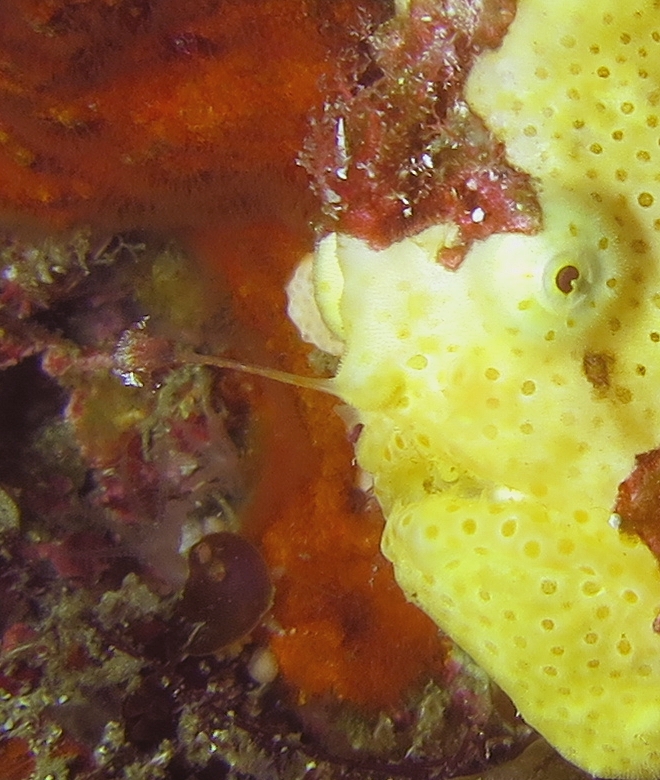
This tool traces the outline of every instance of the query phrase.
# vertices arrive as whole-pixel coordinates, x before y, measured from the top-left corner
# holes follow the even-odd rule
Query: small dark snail
[[[205,536],[189,550],[189,574],[178,609],[179,613],[186,619],[197,625],[186,646],[186,651],[195,656],[214,652],[242,638],[255,627],[272,603],[273,589],[268,569],[261,555],[254,545],[246,539],[233,533],[221,532]]]

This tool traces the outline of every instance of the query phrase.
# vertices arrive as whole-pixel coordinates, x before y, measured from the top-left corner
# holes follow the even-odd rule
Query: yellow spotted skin
[[[351,237],[335,236],[316,257],[315,279],[331,280],[316,298],[345,345],[335,388],[357,410],[364,427],[356,450],[361,466],[373,474],[376,492],[388,519],[382,545],[405,592],[482,665],[511,697],[524,717],[572,762],[603,778],[654,778],[660,776],[660,636],[652,628],[660,609],[660,576],[657,561],[643,544],[620,534],[610,518],[619,483],[631,473],[635,455],[660,445],[660,9],[653,2],[520,0],[517,16],[501,48],[478,62],[468,82],[468,99],[507,147],[511,160],[538,178],[545,229],[537,236],[496,235],[474,246],[460,270],[451,272],[435,263],[436,245],[452,226],[375,252]]]

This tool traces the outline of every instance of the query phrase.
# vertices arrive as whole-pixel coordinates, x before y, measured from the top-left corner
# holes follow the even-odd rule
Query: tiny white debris
[[[229,530],[227,520],[220,516],[208,516],[200,520],[198,519],[189,519],[184,522],[181,527],[178,552],[182,555],[187,555],[191,548],[205,536],[212,534]]]
[[[485,217],[485,211],[480,207],[476,207],[471,213],[471,218],[474,223],[480,223],[484,221]]]
[[[261,685],[265,685],[274,681],[279,673],[279,669],[275,655],[268,647],[259,647],[253,654],[248,664],[248,671],[253,680]]]
[[[348,177],[348,172],[349,156],[346,137],[344,117],[340,117],[337,122],[336,135],[336,145],[341,158],[341,166],[336,169],[336,173],[338,178],[345,181]]]
[[[621,516],[616,513],[612,513],[609,518],[608,523],[613,529],[619,531],[622,521]]]

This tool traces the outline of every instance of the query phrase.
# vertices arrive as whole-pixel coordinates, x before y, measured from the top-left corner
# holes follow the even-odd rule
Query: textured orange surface
[[[337,399],[316,392],[285,387],[268,380],[253,379],[255,415],[262,432],[259,485],[250,507],[251,521],[276,578],[274,616],[284,630],[271,640],[282,671],[302,696],[328,693],[371,708],[396,706],[409,686],[441,668],[445,650],[433,623],[405,600],[393,579],[391,568],[378,551],[383,519],[375,505],[365,507],[356,490],[352,448],[344,424],[335,411]],[[257,362],[307,375],[312,371],[295,330],[283,315],[286,304],[283,289],[295,263],[308,246],[300,236],[276,222],[235,226],[224,237],[217,231],[198,242],[198,255],[225,267],[235,296],[236,316],[254,333],[248,342],[234,347]]]
[[[0,216],[38,219],[56,226],[85,221],[116,227],[182,227],[204,223],[227,212],[294,208],[304,176],[294,163],[306,130],[308,110],[320,99],[318,81],[328,62],[346,42],[347,30],[360,12],[350,0],[4,0],[0,6]],[[383,6],[376,0],[366,0],[365,9]],[[265,184],[263,173],[279,173]]]

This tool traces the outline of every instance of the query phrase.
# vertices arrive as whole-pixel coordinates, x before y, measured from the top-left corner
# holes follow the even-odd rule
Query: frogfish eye
[[[555,277],[555,283],[558,290],[568,296],[575,288],[575,284],[580,277],[580,270],[573,265],[569,264],[559,269]]]
[[[606,257],[593,246],[593,242],[577,242],[560,252],[548,251],[541,275],[542,291],[539,298],[539,303],[550,312],[560,316],[572,316],[578,312],[583,313],[586,305],[598,303],[602,297],[607,265],[610,258]]]

